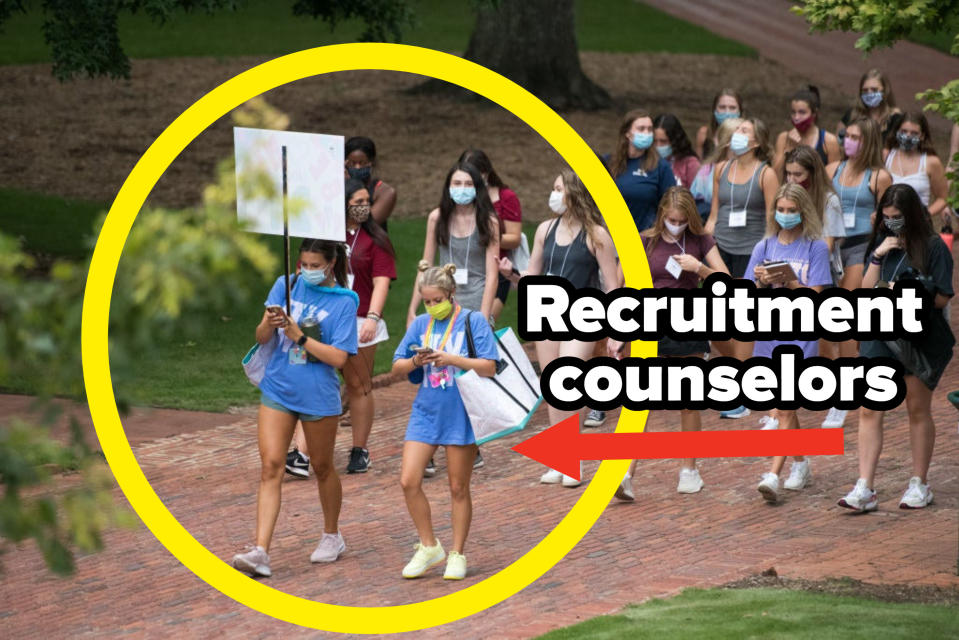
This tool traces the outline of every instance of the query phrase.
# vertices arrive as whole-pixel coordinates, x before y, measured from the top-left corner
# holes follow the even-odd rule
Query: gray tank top
[[[458,269],[455,277],[461,278],[464,270],[467,274],[467,284],[457,284],[454,296],[456,301],[466,309],[480,311],[486,280],[486,249],[480,245],[478,229],[474,228],[471,236],[460,238],[450,234],[448,246],[438,245],[438,256],[439,264],[454,263]]]
[[[750,179],[744,184],[732,184],[727,177],[734,160],[725,166],[718,182],[718,195],[719,205],[714,237],[720,249],[734,255],[750,255],[756,244],[765,237],[766,219],[766,206],[761,183],[761,172],[766,163],[759,163]],[[746,210],[745,226],[730,226],[730,213]]]
[[[587,244],[585,230],[581,228],[575,238],[567,245],[556,244],[556,229],[559,223],[559,219],[550,226],[543,247],[543,274],[559,276],[567,280],[576,288],[597,287],[599,270],[596,258],[590,251]]]

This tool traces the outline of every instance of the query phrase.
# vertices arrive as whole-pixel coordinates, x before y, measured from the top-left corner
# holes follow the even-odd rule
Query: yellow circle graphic
[[[82,312],[83,369],[90,411],[107,461],[134,510],[160,542],[192,572],[225,595],[257,611],[294,624],[329,631],[373,634],[411,631],[452,622],[488,608],[519,592],[549,570],[574,547],[601,515],[627,467],[627,461],[602,462],[593,480],[568,514],[539,544],[506,568],[474,585],[432,600],[391,607],[353,607],[326,604],[292,596],[242,575],[201,545],[177,521],[156,495],[135,459],[121,424],[112,387],[108,350],[108,318],[113,285],[123,246],[139,210],[163,172],[189,143],[216,120],[253,97],[287,83],[320,74],[354,70],[386,70],[418,74],[454,83],[485,97],[513,113],[550,142],[587,185],[604,216],[617,245],[624,270],[632,286],[651,287],[648,267],[635,225],[608,171],[581,137],[560,116],[527,91],[497,73],[458,57],[419,47],[377,43],[354,43],[306,50],[264,63],[221,84],[188,108],[152,143],[124,182],[106,218],[91,261]],[[647,413],[623,411],[616,431],[642,431]],[[635,355],[653,355],[654,343],[635,343]]]

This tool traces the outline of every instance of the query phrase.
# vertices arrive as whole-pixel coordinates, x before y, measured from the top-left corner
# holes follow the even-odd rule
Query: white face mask
[[[678,225],[673,224],[667,221],[664,221],[664,225],[667,230],[672,236],[677,237],[687,228],[688,224],[689,223],[685,223]]]
[[[560,215],[566,212],[567,208],[564,199],[565,193],[555,190],[551,192],[549,199],[549,208],[555,213]]]

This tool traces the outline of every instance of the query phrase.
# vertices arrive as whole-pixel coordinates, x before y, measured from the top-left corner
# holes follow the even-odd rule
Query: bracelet
[[[874,253],[873,255],[870,259],[870,263],[876,265],[881,265],[882,263],[882,258],[877,257]]]
[[[379,314],[373,311],[367,313],[366,317],[367,319],[371,319],[378,322],[383,317]]]

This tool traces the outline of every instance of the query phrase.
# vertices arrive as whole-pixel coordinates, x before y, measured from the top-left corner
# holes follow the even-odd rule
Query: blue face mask
[[[863,92],[860,97],[863,104],[870,108],[874,108],[880,105],[883,100],[883,92],[875,92],[869,93]]]
[[[665,145],[663,146],[656,146],[656,150],[660,157],[664,158],[668,158],[672,155],[673,151],[671,145]]]
[[[792,229],[801,223],[801,213],[790,214],[777,210],[775,214],[775,219],[782,229]]]
[[[739,118],[739,112],[724,112],[714,111],[714,117],[717,123],[721,124],[725,121],[732,118]]]
[[[475,187],[455,187],[451,186],[449,189],[450,196],[455,203],[459,205],[467,205],[473,202],[476,196]]]
[[[632,143],[634,147],[640,150],[646,150],[652,145],[654,137],[650,131],[645,133],[634,133],[632,140]]]
[[[730,143],[730,148],[737,156],[742,155],[749,150],[749,136],[739,132],[737,132],[732,135]]]
[[[316,286],[320,285],[326,281],[328,277],[327,271],[322,269],[316,270],[311,270],[303,268],[300,272],[300,276],[309,284]]]

